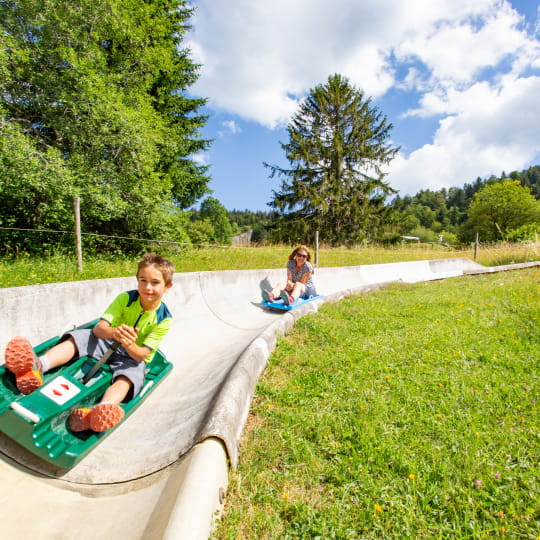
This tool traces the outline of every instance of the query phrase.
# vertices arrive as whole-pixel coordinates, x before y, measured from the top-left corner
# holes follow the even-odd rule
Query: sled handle
[[[120,345],[120,342],[115,342],[103,355],[100,360],[96,362],[92,368],[81,380],[82,383],[85,384],[89,381],[102,365],[109,359],[111,355],[117,351]]]
[[[97,371],[110,357],[113,354],[117,351],[120,346],[120,343],[115,341],[108,350],[104,353],[102,357],[92,368],[81,380],[82,384],[86,384]],[[132,328],[136,328],[140,320],[144,313],[142,310]]]
[[[40,416],[33,412],[28,409],[17,402],[10,403],[11,410],[12,409],[21,416],[27,419],[36,425],[40,420]]]

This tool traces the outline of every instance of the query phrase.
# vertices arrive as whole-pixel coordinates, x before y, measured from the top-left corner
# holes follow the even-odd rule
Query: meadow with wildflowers
[[[540,270],[535,268],[413,284],[401,284],[322,306],[318,313],[301,318],[287,336],[281,338],[258,385],[242,441],[240,464],[231,476],[226,506],[215,534],[215,539],[470,539],[491,538],[540,539],[540,372],[539,368]]]
[[[122,255],[110,255],[104,256],[84,255],[82,272],[78,270],[77,259],[74,254],[58,253],[39,258],[23,252],[15,254],[11,251],[0,259],[0,288],[49,283],[131,276],[142,254],[130,256]],[[237,247],[211,247],[196,249],[163,250],[158,246],[148,245],[147,250],[157,252],[169,258],[175,265],[177,272],[284,268],[287,257],[295,246]],[[328,248],[322,247],[319,251],[318,265],[322,267],[349,266],[406,261],[463,257],[474,259],[474,247],[457,249],[435,244],[406,244],[391,248],[372,246],[349,249]],[[492,266],[540,260],[540,244],[526,243],[522,244],[499,244],[482,247],[477,254],[477,262],[487,266]]]

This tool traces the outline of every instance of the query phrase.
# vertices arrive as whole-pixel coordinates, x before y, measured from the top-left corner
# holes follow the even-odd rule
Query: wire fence
[[[261,247],[256,245],[230,244],[204,243],[181,242],[162,239],[133,237],[114,235],[108,235],[96,233],[89,233],[81,232],[82,238],[97,238],[107,240],[119,240],[137,243],[144,243],[167,246],[171,248],[181,249],[200,248],[227,249],[258,249]],[[27,228],[5,227],[0,226],[0,230],[9,231],[25,232],[47,234],[56,234],[69,235],[74,239],[71,245],[75,246],[75,232],[73,231],[46,229],[33,229]],[[283,247],[275,249],[281,249],[285,250],[290,249]],[[64,242],[61,246],[67,246]]]
[[[97,233],[82,232],[81,237],[88,239],[100,239],[111,242],[120,240],[127,242],[160,246],[176,250],[188,250],[192,248],[213,249],[236,249],[255,250],[267,247],[258,245],[181,242],[164,239],[135,237],[116,235],[109,235]],[[477,241],[466,246],[443,246],[449,251],[475,250],[479,252],[492,254],[503,253],[511,246],[514,251],[517,245],[507,242],[489,243]],[[70,244],[57,242],[59,247],[75,247],[75,232],[67,230],[37,229],[10,227],[0,227],[0,231],[7,231],[47,235],[55,234],[67,236],[73,240]],[[540,241],[529,241],[518,244],[522,249],[529,250],[540,257]],[[433,243],[419,243],[415,242],[402,245],[401,248],[416,250],[433,247]],[[319,245],[320,250],[331,249],[336,253],[341,252],[350,252],[351,248],[327,246],[322,241]],[[271,245],[274,250],[290,251],[291,246],[279,246]],[[358,246],[354,249],[368,248],[370,244]],[[9,251],[10,245],[4,242],[5,250]],[[48,243],[52,246],[51,237],[47,236]]]

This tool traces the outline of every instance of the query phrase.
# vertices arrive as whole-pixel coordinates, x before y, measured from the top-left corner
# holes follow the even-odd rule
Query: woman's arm
[[[286,288],[289,289],[294,285],[292,278],[292,273],[290,269],[288,267],[287,270],[287,279]]]

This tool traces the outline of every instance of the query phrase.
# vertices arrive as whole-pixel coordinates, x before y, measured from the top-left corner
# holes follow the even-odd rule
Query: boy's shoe
[[[103,432],[117,425],[124,417],[124,411],[120,406],[108,403],[94,405],[92,408],[78,408],[71,412],[68,421],[68,425],[71,430],[75,432],[90,430],[97,432]]]
[[[281,298],[286,305],[291,305],[294,303],[294,299],[287,291],[283,291],[281,294]]]
[[[79,408],[72,411],[68,419],[68,426],[72,431],[77,432],[85,431],[90,429],[89,416],[91,409],[89,408]]]
[[[271,291],[262,290],[261,292],[263,300],[267,302],[273,303],[276,300],[274,296]]]
[[[30,343],[23,337],[17,336],[8,342],[5,352],[5,367],[15,375],[17,389],[24,394],[29,394],[39,387],[43,385],[42,367],[39,359],[34,352]]]

